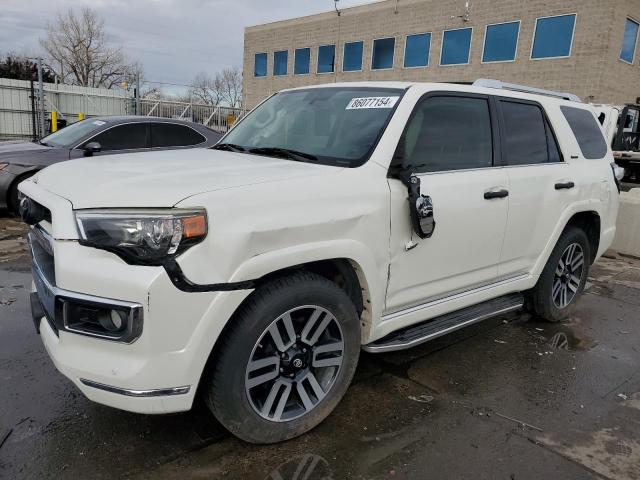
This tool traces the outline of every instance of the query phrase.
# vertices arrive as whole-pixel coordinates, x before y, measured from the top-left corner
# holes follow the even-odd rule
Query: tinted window
[[[287,75],[288,51],[278,51],[274,52],[273,76]]]
[[[408,35],[406,39],[404,63],[404,67],[408,68],[417,67],[423,67],[428,66],[429,60],[429,55],[431,36],[430,32],[424,34]]]
[[[555,17],[537,18],[534,41],[531,57],[535,59],[543,58],[562,57],[570,56],[576,16],[574,15],[564,15]]]
[[[318,50],[318,58],[317,73],[329,73],[334,72],[335,60],[335,45],[327,45],[323,46],[320,46]]]
[[[484,167],[492,166],[492,133],[488,102],[484,99],[459,97],[432,97],[421,103],[414,112],[403,134],[394,159],[394,164],[401,163],[405,166],[412,166],[416,171],[431,172]]]
[[[363,42],[359,41],[360,42],[355,42],[345,43],[344,48],[343,71],[358,71],[362,70]]]
[[[517,46],[520,22],[512,22],[496,25],[487,25],[483,55],[483,62],[487,62],[510,61],[515,59]]]
[[[294,74],[299,75],[310,74],[310,48],[295,49],[294,70]]]
[[[623,39],[623,42],[620,55],[620,59],[630,63],[633,63],[638,35],[639,25],[638,23],[628,18],[626,21]]]
[[[99,142],[103,151],[114,150],[136,149],[147,148],[147,123],[133,123],[117,126],[106,131],[89,140],[91,142]]]
[[[542,110],[539,106],[531,104],[500,101],[501,106],[504,134],[503,143],[504,147],[503,156],[506,165],[525,165],[543,163],[547,163],[552,160],[559,161],[559,153],[554,140],[553,143],[548,142],[548,131],[551,138]]]
[[[373,70],[380,69],[388,69],[393,68],[395,43],[395,38],[387,38],[383,39],[378,39],[373,41],[372,68]]]
[[[267,75],[267,53],[259,53],[255,55],[254,72],[254,77],[263,77]]]
[[[469,63],[470,48],[472,33],[472,28],[464,28],[466,29],[461,29],[445,31],[443,37],[443,42],[441,54],[441,65],[446,65],[465,64]]]
[[[561,110],[570,126],[573,133],[580,147],[583,156],[588,159],[601,159],[607,154],[607,146],[603,136],[602,131],[595,117],[591,111],[579,108],[565,106],[561,106]]]
[[[160,123],[156,124],[152,124],[151,130],[152,140],[152,148],[162,147],[187,146],[199,144],[205,141],[205,137],[188,127],[180,125],[165,123]]]

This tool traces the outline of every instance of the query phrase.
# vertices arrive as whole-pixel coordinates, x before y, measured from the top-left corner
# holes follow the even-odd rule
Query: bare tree
[[[47,24],[47,33],[45,38],[40,39],[40,43],[49,56],[48,63],[50,68],[65,82],[85,86],[110,88],[126,79],[130,81],[130,77],[138,66],[129,65],[120,47],[113,47],[108,44],[104,27],[104,20],[99,17],[96,11],[88,7],[82,7],[78,14],[71,9],[64,14],[58,14],[54,22]]]
[[[232,107],[240,107],[242,103],[242,71],[237,67],[224,68],[226,69],[216,75],[215,83],[215,87],[220,93],[221,97],[225,103]]]
[[[218,106],[222,99],[222,94],[217,85],[216,78],[213,78],[205,72],[200,72],[195,77],[192,82],[191,94],[193,98],[208,105]]]

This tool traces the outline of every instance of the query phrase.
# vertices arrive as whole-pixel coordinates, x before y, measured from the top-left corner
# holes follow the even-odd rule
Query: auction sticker
[[[366,109],[380,109],[378,108],[388,109],[393,108],[397,102],[400,96],[388,96],[384,97],[367,97],[353,98],[349,103],[345,110]]]
[[[97,120],[93,122],[94,125],[101,126],[105,124],[106,122],[98,120]]]

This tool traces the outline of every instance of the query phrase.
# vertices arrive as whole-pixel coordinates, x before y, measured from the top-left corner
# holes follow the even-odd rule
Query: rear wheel
[[[205,400],[219,421],[237,437],[253,443],[272,443],[295,437],[315,427],[334,409],[348,388],[357,364],[360,347],[360,324],[355,308],[346,293],[335,284],[320,276],[308,273],[300,273],[285,278],[277,279],[259,288],[240,309],[231,327],[220,340],[222,344],[211,364],[204,387]]]
[[[570,227],[560,237],[542,273],[536,286],[532,292],[532,305],[534,312],[543,318],[550,321],[559,321],[567,317],[577,297],[583,290],[587,279],[591,254],[590,244],[584,231],[576,227]]]

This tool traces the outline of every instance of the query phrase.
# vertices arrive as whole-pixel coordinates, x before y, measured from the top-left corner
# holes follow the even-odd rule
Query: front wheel
[[[18,185],[23,181],[31,177],[35,172],[23,175],[13,182],[9,188],[7,202],[7,208],[10,213],[16,216],[19,216],[19,196]]]
[[[230,431],[243,440],[254,443],[271,443],[286,440],[302,434],[314,427],[327,417],[340,401],[349,386],[357,364],[360,348],[360,324],[355,308],[347,294],[334,283],[320,276],[309,273],[299,273],[288,277],[277,279],[258,288],[231,321],[233,323],[220,340],[221,344],[209,367],[203,388],[206,402],[219,421]]]
[[[560,237],[532,293],[531,301],[534,312],[541,317],[549,321],[556,322],[567,317],[577,297],[583,290],[587,279],[591,255],[591,248],[590,243],[584,231],[576,227],[569,227]]]

